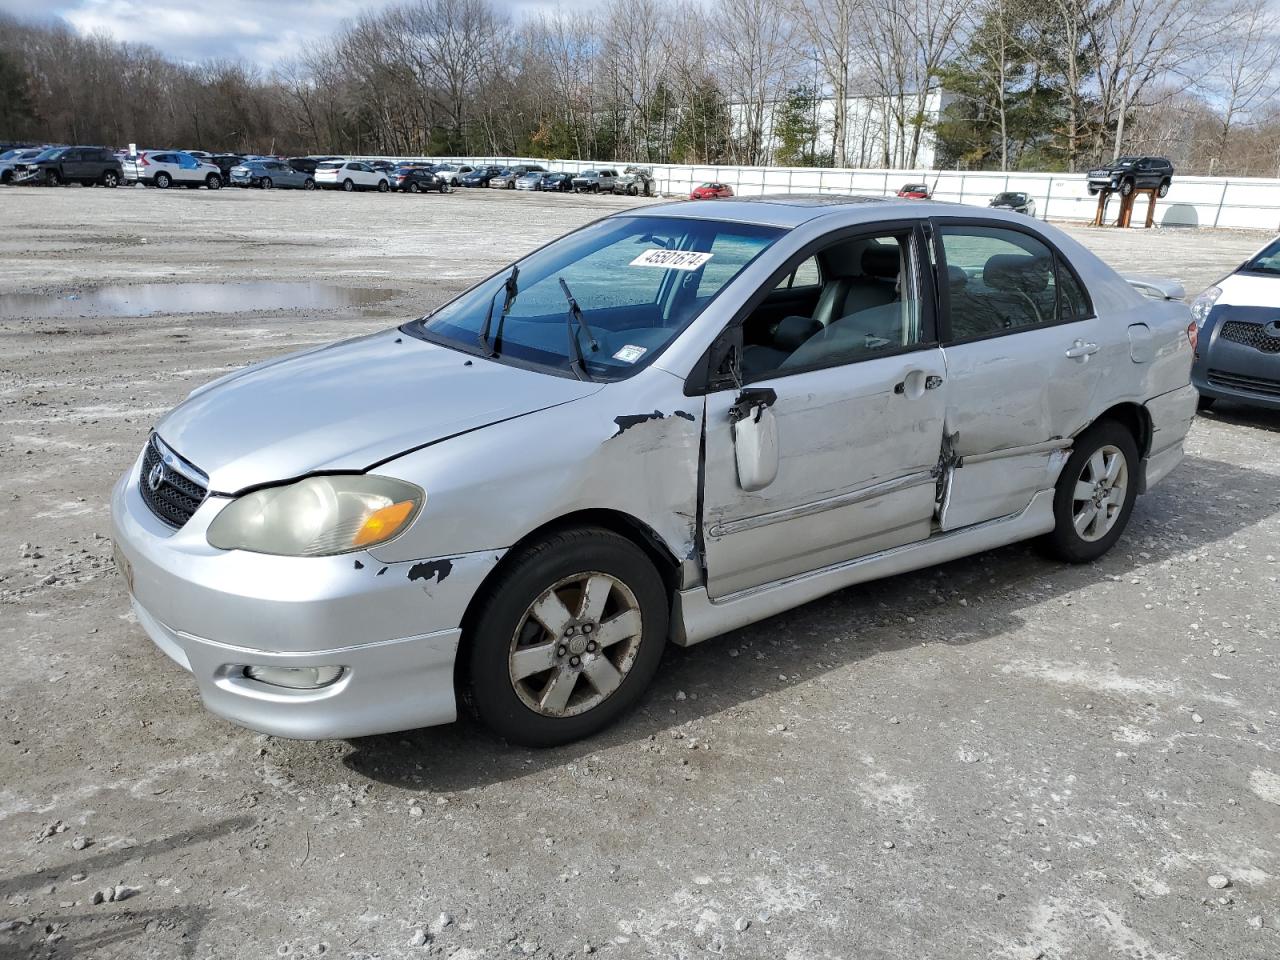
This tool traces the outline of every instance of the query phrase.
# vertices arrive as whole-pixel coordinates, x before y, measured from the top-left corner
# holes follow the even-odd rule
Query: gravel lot
[[[425,197],[63,188],[0,191],[0,726],[0,957],[563,957],[930,958],[1277,958],[1280,941],[1280,416],[1223,405],[1196,423],[1185,464],[1140,504],[1122,544],[1098,565],[1066,569],[1017,546],[842,593],[686,651],[673,649],[642,707],[605,736],[543,753],[505,747],[468,723],[352,742],[296,743],[255,735],[205,713],[188,679],[141,634],[109,559],[107,496],[158,416],[197,385],[240,364],[408,319],[519,253],[631,199],[473,193]],[[38,319],[4,294],[82,295],[104,284],[323,280],[352,289],[353,306],[222,312],[217,298],[140,319],[78,313],[77,300],[57,301],[68,315]],[[1118,268],[1176,275],[1197,291],[1264,242],[1257,234],[1072,230]]]

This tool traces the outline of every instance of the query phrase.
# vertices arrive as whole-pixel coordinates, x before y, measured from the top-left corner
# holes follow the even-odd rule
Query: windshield
[[[570,373],[576,352],[569,337],[575,337],[583,350],[586,372],[593,379],[623,379],[657,356],[742,269],[783,234],[778,228],[671,217],[612,217],[570,234],[518,262],[517,292],[504,319],[502,313],[510,270],[503,270],[428,317],[405,328],[409,333],[471,353],[485,353],[480,337],[489,316],[488,340],[498,359]],[[594,352],[571,312],[561,280],[570,290],[600,348]]]
[[[999,204],[1008,203],[1017,204],[1023,202],[1023,195],[1016,193],[1001,193],[996,196],[995,202]]]
[[[38,154],[32,159],[36,161],[42,161],[56,159],[68,148],[47,148]]]
[[[1280,275],[1280,238],[1278,238],[1247,262],[1240,269],[1247,272],[1264,273],[1270,275]]]

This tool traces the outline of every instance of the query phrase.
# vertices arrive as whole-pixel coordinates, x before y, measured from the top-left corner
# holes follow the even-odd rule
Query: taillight
[[[1194,352],[1198,349],[1198,339],[1199,327],[1194,321],[1187,326],[1186,333],[1189,342]]]
[[[150,165],[146,155],[139,155],[138,161],[141,166],[145,167]]]

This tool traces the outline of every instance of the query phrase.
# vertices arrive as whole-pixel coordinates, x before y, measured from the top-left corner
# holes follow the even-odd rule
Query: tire
[[[1159,186],[1157,192],[1157,196],[1162,199],[1166,197],[1169,191],[1171,183],[1165,179]]]
[[[314,180],[308,177],[304,182],[303,189],[309,191],[313,191],[317,188]]]
[[[55,187],[60,186],[62,182],[60,174],[55,170],[49,169],[45,174],[45,182],[47,186]]]
[[[1089,563],[1109,551],[1122,534],[1130,518],[1136,497],[1140,462],[1136,441],[1128,428],[1113,420],[1102,420],[1090,427],[1076,439],[1073,450],[1058,480],[1054,500],[1055,529],[1041,540],[1041,545],[1053,557],[1071,563]],[[1086,487],[1093,487],[1093,501],[1085,497]],[[1102,484],[1094,482],[1101,476]]]
[[[412,193],[417,194],[421,193],[421,186],[415,181],[410,184],[408,191]]]
[[[378,192],[383,193],[389,192],[390,187],[388,181],[384,179],[379,181],[377,188]]]
[[[170,175],[164,172],[158,172],[154,179],[154,184],[157,189],[168,189],[172,184],[172,179]]]
[[[215,174],[210,174],[206,179],[205,184],[207,188],[212,191],[215,191],[220,189],[222,185],[221,177]]]
[[[273,180],[269,177],[263,177],[259,182],[260,188],[264,190],[272,190],[274,186]]]
[[[667,635],[669,599],[661,577],[647,555],[631,541],[602,528],[575,528],[556,533],[519,551],[505,564],[472,608],[478,611],[469,627],[465,699],[482,723],[506,740],[529,747],[549,747],[588,737],[613,723],[637,701],[657,670]],[[558,628],[553,636],[531,610],[550,595],[562,598],[549,611],[546,618]],[[597,610],[580,617],[593,591],[581,585],[589,581],[607,588]],[[613,642],[600,649],[590,637],[592,628],[606,629],[616,623]],[[526,651],[522,667],[514,658],[517,650]],[[555,610],[574,619],[569,623],[555,616]],[[519,669],[530,670],[522,679],[514,679]],[[597,674],[606,691],[590,678]],[[547,651],[542,655],[528,656],[531,650]],[[539,669],[545,655],[547,668]]]
[[[634,183],[628,185],[627,190],[627,194],[630,196],[637,196],[639,192],[638,189]]]
[[[120,176],[113,171],[109,170],[102,175],[101,182],[104,187],[111,188],[117,188],[120,182]]]
[[[1128,197],[1134,192],[1135,186],[1133,179],[1126,179],[1122,181],[1120,188],[1120,192],[1123,197]]]
[[[1197,408],[1200,411],[1207,410],[1212,408],[1217,398],[1210,396],[1200,395],[1198,399]]]
[[[12,183],[13,177],[13,173],[11,170],[7,170],[0,174],[0,185],[8,185]]]
[[[1092,186],[1088,186],[1088,192],[1090,196],[1096,196],[1100,192],[1099,189]]]
[[[347,179],[343,181],[342,186],[343,191],[349,193],[354,191],[355,187],[354,183],[351,179]]]

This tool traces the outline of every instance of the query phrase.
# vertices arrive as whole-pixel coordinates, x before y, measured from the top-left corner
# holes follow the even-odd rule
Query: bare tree
[[[848,165],[849,101],[852,90],[856,48],[861,39],[857,29],[861,7],[866,0],[797,0],[793,13],[800,29],[807,40],[811,54],[821,71],[821,77],[832,100],[833,120],[833,162],[838,166]]]
[[[1244,0],[1241,6],[1232,12],[1232,23],[1219,55],[1210,58],[1206,64],[1205,85],[1220,103],[1220,128],[1215,150],[1209,165],[1210,175],[1217,169],[1226,151],[1232,132],[1238,125],[1252,122],[1256,108],[1273,102],[1280,90],[1280,37],[1276,25],[1276,12],[1269,0]]]
[[[767,163],[770,131],[765,126],[771,118],[771,107],[785,88],[788,73],[798,60],[793,46],[793,30],[790,22],[780,15],[769,0],[720,0],[714,23],[714,36],[718,49],[719,75],[735,111],[736,147],[740,159],[749,164]]]

